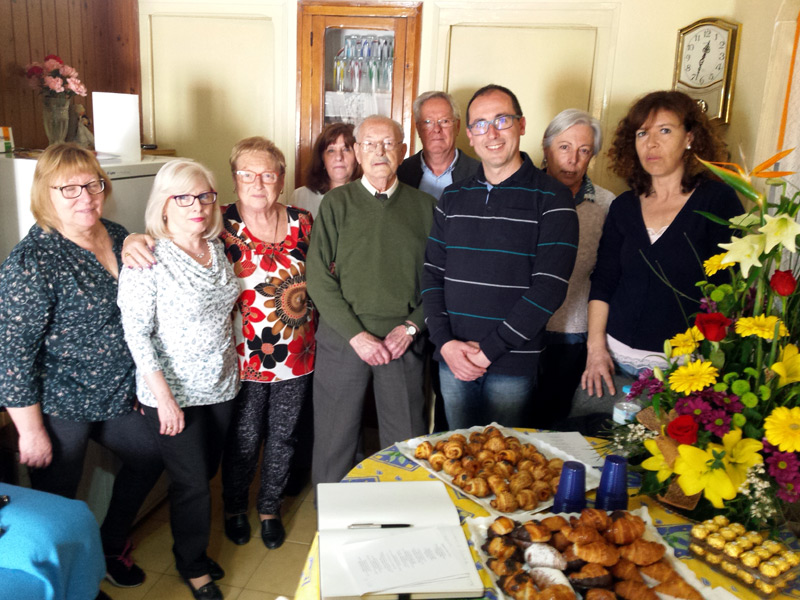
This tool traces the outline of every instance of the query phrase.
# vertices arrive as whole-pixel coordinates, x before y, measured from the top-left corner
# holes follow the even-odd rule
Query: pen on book
[[[412,524],[404,523],[356,523],[348,525],[348,529],[372,529],[395,528],[401,528],[412,527]]]

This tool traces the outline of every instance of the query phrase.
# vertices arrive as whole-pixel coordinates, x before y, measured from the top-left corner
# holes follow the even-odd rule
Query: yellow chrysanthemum
[[[727,253],[721,253],[708,258],[703,264],[706,275],[710,277],[714,275],[721,270],[734,266],[735,262],[722,262]]]
[[[652,456],[641,463],[643,468],[652,471],[657,471],[657,478],[659,482],[663,482],[671,476],[673,472],[666,460],[657,443],[654,439],[646,439],[643,443]]]
[[[761,441],[750,438],[742,439],[742,430],[738,428],[732,428],[722,439],[725,455],[723,459],[724,464],[732,483],[737,490],[746,479],[748,470],[754,465],[763,463],[763,458],[759,452],[764,448]]]
[[[770,366],[770,369],[780,376],[778,386],[781,387],[791,383],[800,382],[800,354],[796,345],[792,344],[788,344],[782,349],[779,361]]]
[[[778,447],[781,452],[796,452],[800,451],[800,407],[776,407],[768,417],[764,420],[765,436],[768,442],[773,445]]]
[[[683,444],[678,447],[679,457],[675,460],[674,471],[678,476],[677,481],[683,492],[689,496],[702,492],[715,508],[724,508],[724,500],[736,498],[737,491],[725,468],[722,457],[722,451],[718,446],[710,445],[708,451],[697,447]]]
[[[695,391],[700,391],[715,383],[718,375],[718,370],[709,362],[701,360],[689,362],[676,369],[669,377],[669,383],[672,390],[679,393],[683,393],[687,395]]]
[[[741,318],[736,321],[735,328],[736,333],[744,337],[755,335],[770,342],[773,338],[776,324],[780,323],[779,330],[779,337],[787,336],[789,333],[783,322],[779,320],[777,316],[757,315],[759,316]]]
[[[673,356],[680,356],[693,353],[697,348],[700,342],[705,339],[703,335],[697,327],[693,326],[684,333],[679,333],[670,339],[670,344],[673,350],[672,353]]]

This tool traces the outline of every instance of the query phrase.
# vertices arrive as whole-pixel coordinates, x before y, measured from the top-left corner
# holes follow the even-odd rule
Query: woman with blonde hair
[[[218,238],[222,225],[212,173],[200,164],[185,159],[168,162],[156,176],[145,213],[146,231],[155,241],[154,255],[158,263],[148,270],[124,270],[120,280],[118,300],[126,339],[137,366],[136,379],[138,396],[150,428],[156,436],[169,477],[170,518],[176,567],[197,599],[223,598],[214,581],[225,573],[206,553],[210,534],[211,506],[209,480],[216,473],[239,385],[231,315],[239,290],[233,271],[225,257],[223,244]]]

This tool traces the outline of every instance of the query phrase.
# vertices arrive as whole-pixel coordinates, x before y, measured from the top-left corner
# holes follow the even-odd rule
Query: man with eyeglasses
[[[435,198],[398,181],[396,171],[406,151],[401,125],[386,117],[377,115],[365,118],[355,129],[355,155],[364,173],[361,179],[333,189],[324,195],[312,231],[306,262],[307,290],[321,317],[316,334],[316,357],[313,394],[314,406],[314,436],[312,479],[315,484],[339,481],[355,463],[365,391],[372,379],[378,416],[381,447],[424,433],[422,338],[419,333],[424,326],[420,285],[426,240],[433,220]]]
[[[480,163],[456,148],[456,141],[460,128],[460,109],[451,95],[441,91],[428,91],[417,97],[413,104],[413,112],[418,133],[423,146],[421,151],[403,161],[397,172],[400,181],[429,194],[438,199],[448,185],[470,176],[476,172]]]
[[[576,255],[578,239],[578,220],[572,196],[567,188],[535,167],[519,146],[527,124],[516,96],[509,89],[493,84],[476,91],[467,107],[468,139],[481,160],[481,167],[474,176],[448,187],[439,202],[427,246],[422,288],[426,322],[436,352],[446,415],[451,428],[457,429],[496,422],[508,426],[523,426],[534,396],[539,355],[543,348],[545,325],[564,299]]]

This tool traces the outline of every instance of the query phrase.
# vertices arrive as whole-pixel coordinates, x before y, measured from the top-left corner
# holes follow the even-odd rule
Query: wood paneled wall
[[[55,54],[78,70],[80,79],[89,92],[85,98],[76,96],[73,102],[84,104],[91,118],[91,91],[141,94],[141,80],[137,0],[0,0],[0,125],[12,127],[16,147],[43,148],[48,144],[43,128],[41,101],[36,91],[30,88],[24,74],[26,65],[32,62],[42,62],[47,54]]]

